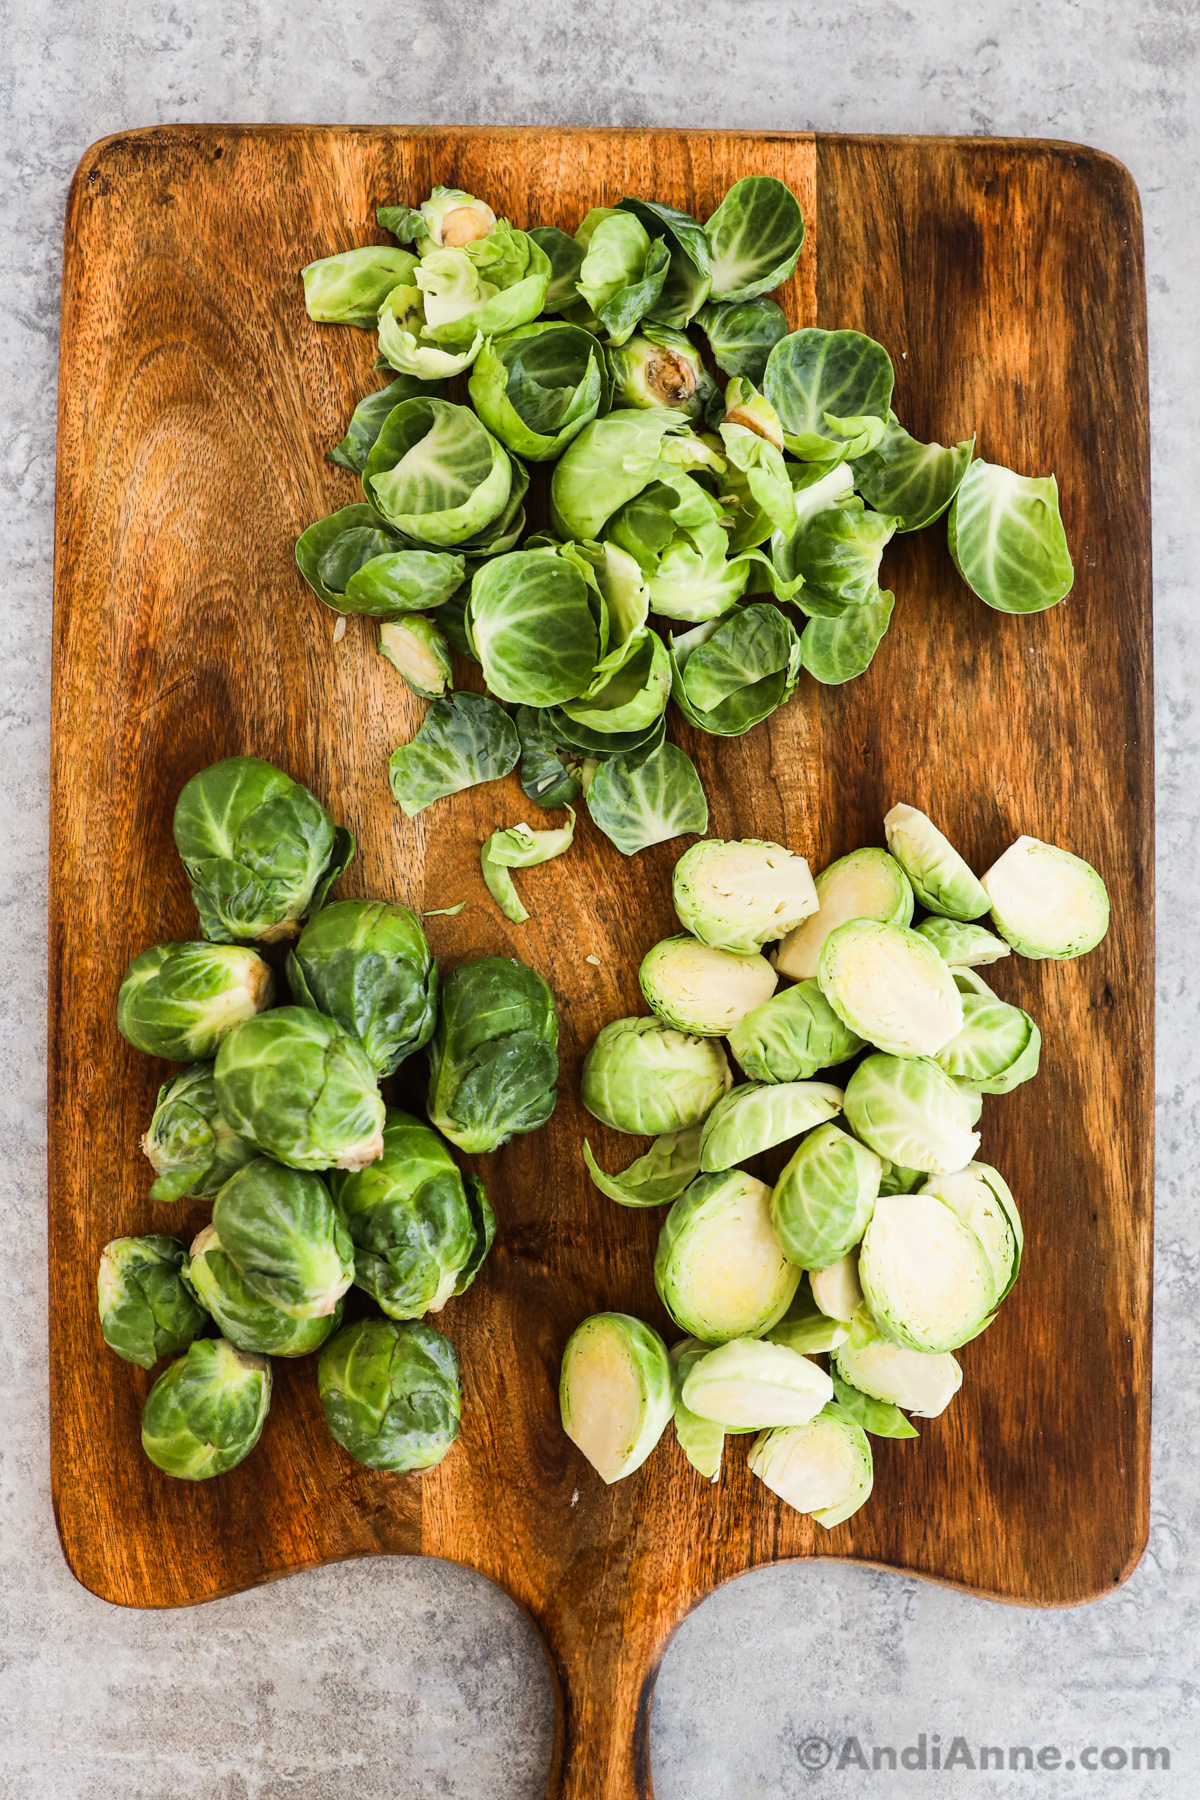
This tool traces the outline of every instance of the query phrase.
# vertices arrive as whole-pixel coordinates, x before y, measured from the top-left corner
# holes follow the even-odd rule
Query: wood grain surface
[[[1147,395],[1140,214],[1131,178],[1106,156],[1069,146],[980,140],[816,139],[798,134],[287,128],[160,128],[111,138],[87,153],[71,191],[66,230],[55,583],[50,1011],[50,1290],[53,1498],[66,1558],[81,1583],[110,1601],[141,1607],[192,1603],[346,1556],[423,1551],[471,1564],[526,1606],[545,1642],[561,1699],[553,1794],[619,1800],[650,1794],[646,1722],[664,1644],[686,1609],[722,1581],[762,1562],[824,1554],[884,1565],[1026,1604],[1072,1604],[1109,1591],[1134,1567],[1147,1534],[1152,1163],[1152,769]],[[1078,578],[1067,603],[1032,619],[991,613],[956,578],[940,528],[892,542],[883,575],[898,597],[892,629],[868,675],[839,690],[804,683],[784,712],[741,739],[695,738],[675,719],[709,791],[712,834],[778,838],[822,865],[859,844],[882,842],[882,814],[898,798],[928,809],[980,870],[1022,831],[1066,845],[1102,870],[1114,901],[1109,938],[1083,962],[1000,964],[995,986],[1039,1020],[1045,1044],[1040,1078],[985,1107],[983,1153],[1010,1181],[1027,1225],[1026,1270],[994,1328],[964,1352],[964,1390],[916,1442],[875,1441],[876,1487],[868,1507],[828,1534],[752,1480],[736,1444],[715,1489],[694,1474],[668,1436],[637,1476],[605,1489],[560,1431],[555,1397],[560,1351],[577,1320],[603,1307],[633,1311],[667,1330],[650,1271],[661,1214],[618,1209],[587,1182],[578,1151],[584,1128],[610,1168],[629,1160],[629,1143],[585,1121],[576,1097],[579,1060],[602,1023],[640,1008],[635,969],[646,947],[673,928],[668,879],[680,841],[626,860],[582,818],[571,854],[517,879],[533,915],[524,927],[503,921],[479,879],[480,839],[530,812],[515,778],[440,803],[407,822],[387,792],[386,759],[424,710],[373,650],[373,623],[351,617],[343,642],[293,568],[293,541],[308,522],[357,497],[354,479],[321,460],[373,376],[374,337],[308,323],[296,271],[309,260],[373,238],[376,203],[417,200],[438,180],[484,194],[517,224],[576,224],[589,205],[639,191],[705,215],[737,176],[775,172],[801,196],[810,236],[784,300],[792,322],[862,328],[887,344],[897,368],[896,411],[917,436],[951,442],[977,431],[979,453],[1029,473],[1057,472]],[[154,1228],[191,1237],[208,1208],[152,1206],[139,1141],[164,1071],[118,1037],[113,1006],[125,963],[147,945],[196,931],[170,831],[183,781],[214,759],[242,751],[271,758],[304,782],[359,835],[360,854],[341,890],[466,911],[427,922],[439,959],[510,950],[544,972],[560,998],[564,1076],[551,1125],[480,1162],[500,1217],[497,1247],[475,1286],[440,1317],[464,1359],[464,1434],[444,1465],[422,1478],[382,1476],[354,1464],[325,1433],[312,1360],[276,1363],[276,1396],[260,1447],[236,1472],[206,1484],[171,1482],[141,1456],[138,1412],[152,1378],[106,1351],[94,1312],[95,1263],[110,1237]]]

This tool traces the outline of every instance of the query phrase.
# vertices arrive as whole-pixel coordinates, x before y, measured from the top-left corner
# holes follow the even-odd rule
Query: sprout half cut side
[[[882,1197],[878,1202],[860,1252],[859,1273],[865,1299],[880,1330],[892,1341],[915,1350],[936,1353],[952,1350],[976,1336],[990,1320],[998,1295],[995,1273],[987,1248],[955,1209],[930,1192]]]
[[[659,1335],[642,1322],[626,1314],[602,1313],[585,1320],[572,1334],[564,1351],[560,1379],[560,1409],[564,1430],[603,1479],[609,1485],[635,1472],[655,1448],[674,1412],[674,1376],[666,1347]]]
[[[1071,959],[1092,950],[1105,936],[1109,921],[1109,899],[1103,880],[1093,866],[1069,852],[1027,836],[1020,837],[981,878],[994,923],[1007,942],[1020,954],[1033,959]]]
[[[851,1517],[869,1498],[873,1484],[873,1459],[869,1441],[862,1427],[832,1402],[809,1424],[766,1431],[755,1440],[748,1462],[749,1469],[773,1492],[798,1512],[810,1514],[827,1529]]]
[[[655,1283],[665,1306],[681,1329],[713,1346],[738,1337],[763,1335],[784,1316],[798,1286],[801,1271],[786,1259],[772,1230],[770,1214],[771,1191],[764,1183],[737,1169],[726,1174],[700,1175],[672,1207],[664,1223],[655,1259]]]
[[[834,1365],[844,1380],[871,1398],[893,1404],[919,1417],[932,1418],[942,1414],[962,1385],[962,1369],[950,1352],[931,1354],[896,1345],[882,1335],[864,1305],[854,1316],[847,1339],[834,1350]]]
[[[643,996],[656,1014],[676,1030],[712,1037],[721,1037],[774,994],[778,978],[765,957],[755,953],[734,953],[704,945],[686,933],[663,940],[646,953],[638,974]]]
[[[890,810],[883,821],[890,853],[904,866],[919,902],[933,913],[964,921],[974,920],[987,912],[989,903],[985,889],[956,849],[922,811],[901,802]]]
[[[724,1344],[695,1361],[682,1384],[682,1398],[691,1411],[728,1429],[741,1430],[808,1423],[834,1397],[831,1379],[815,1362],[780,1343],[741,1338]]]
[[[952,973],[935,948],[908,927],[867,920],[853,920],[841,926],[827,938],[821,952],[817,979],[827,1000],[848,1027],[883,1051],[900,1056],[933,1056],[962,1029],[963,1007]]]
[[[681,923],[701,941],[712,946],[742,953],[755,952],[767,943],[784,937],[802,920],[817,911],[817,896],[807,860],[776,844],[757,840],[731,841],[705,840],[690,847],[675,866],[672,894]]]
[[[913,890],[903,867],[885,850],[865,847],[835,861],[814,878],[819,910],[790,932],[775,952],[774,961],[778,973],[798,981],[817,976],[821,950],[828,936],[841,925],[855,919],[870,919],[903,926],[911,924],[914,908]]]

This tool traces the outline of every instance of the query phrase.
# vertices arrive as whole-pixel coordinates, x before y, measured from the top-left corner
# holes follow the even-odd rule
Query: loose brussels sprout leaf
[[[726,559],[727,543],[721,524],[714,522],[692,528],[680,527],[654,562],[649,581],[651,611],[661,617],[684,622],[698,623],[726,615],[746,589],[750,572],[744,561]]]
[[[806,1081],[819,1070],[851,1060],[863,1047],[863,1039],[850,1029],[830,1006],[814,978],[783,991],[740,1021],[728,1034],[730,1050],[749,1079],[771,1083]]]
[[[752,498],[768,516],[777,531],[789,536],[795,530],[795,513],[791,481],[781,451],[765,432],[745,422],[747,408],[728,411],[719,428],[727,461],[745,474]],[[741,378],[735,378],[730,384],[731,391]],[[770,405],[757,395],[757,400],[765,407]]]
[[[1018,954],[1034,959],[1071,959],[1092,950],[1105,936],[1109,922],[1109,901],[1105,884],[1096,870],[1082,858],[1024,834],[991,866],[982,879],[995,927]]]
[[[811,1360],[778,1343],[745,1338],[726,1342],[695,1361],[682,1384],[682,1400],[689,1410],[729,1429],[744,1430],[782,1425],[802,1425],[813,1419],[834,1396],[830,1376]]]
[[[339,1299],[330,1313],[310,1318],[294,1318],[253,1292],[221,1246],[215,1227],[208,1225],[195,1238],[185,1270],[185,1280],[205,1310],[214,1319],[223,1337],[238,1349],[265,1356],[300,1357],[316,1351],[341,1324],[343,1301]]]
[[[389,621],[399,616],[442,605],[456,593],[465,578],[466,564],[462,556],[415,550],[377,554],[357,568],[347,581],[336,610],[359,613]],[[429,620],[414,621],[413,630],[429,627]]]
[[[353,1244],[320,1176],[284,1167],[262,1156],[230,1178],[214,1203],[212,1224],[224,1252],[250,1292],[294,1319],[314,1319],[331,1315],[354,1276]]]
[[[425,243],[421,249],[421,260],[412,276],[422,301],[425,335],[441,346],[461,350],[469,344],[477,349],[479,337],[490,338],[531,322],[541,309],[552,273],[549,260],[529,236],[501,220],[484,238],[458,245]]]
[[[676,1371],[676,1393],[674,1420],[677,1441],[689,1463],[710,1482],[715,1482],[719,1476],[725,1436],[724,1429],[710,1420],[693,1413],[685,1406],[680,1395],[683,1384],[695,1363],[708,1352],[708,1347],[691,1338],[685,1338],[672,1348],[670,1357]]]
[[[411,225],[413,237],[426,238],[435,247],[460,247],[487,237],[497,229],[497,218],[490,206],[464,191],[439,185],[434,187],[429,199],[419,207],[419,224],[409,215],[405,222],[406,227]],[[395,224],[385,222],[376,212],[380,224],[399,235]]]
[[[551,482],[551,519],[556,536],[568,540],[597,540],[607,520],[658,476],[663,443],[669,436],[688,432],[688,419],[673,409],[618,409],[584,428],[568,447],[556,465]]]
[[[427,333],[423,291],[416,284],[398,286],[390,292],[380,309],[378,320],[378,340],[381,360],[376,366],[390,367],[424,382],[441,382],[461,373],[472,364],[483,344],[483,333],[479,331],[463,350],[443,347]]]
[[[508,505],[514,469],[506,452],[471,410],[437,398],[418,397],[402,402],[389,414],[368,457],[361,483],[368,501],[396,531],[432,548],[449,548],[463,544],[498,519]]]
[[[731,1168],[772,1147],[825,1124],[842,1110],[842,1090],[830,1084],[800,1081],[776,1084],[751,1083],[737,1087],[717,1103],[703,1124],[699,1165],[704,1172],[719,1172]]]
[[[939,1417],[962,1385],[962,1369],[950,1353],[931,1354],[896,1345],[882,1335],[864,1304],[855,1312],[847,1339],[837,1347],[834,1356],[835,1385],[839,1377],[863,1395],[925,1418]]]
[[[895,1404],[871,1397],[845,1381],[835,1367],[831,1376],[835,1401],[845,1414],[856,1421],[870,1435],[897,1439],[913,1438],[920,1435]]]
[[[963,1029],[937,1052],[934,1058],[951,1077],[970,1084],[979,1094],[1005,1094],[1036,1075],[1040,1059],[1041,1033],[1029,1014],[990,995],[962,994]]]
[[[971,1129],[969,1105],[949,1076],[931,1058],[872,1054],[861,1062],[848,1081],[845,1094],[845,1116],[850,1129],[878,1155],[907,1169],[944,1174],[966,1167],[980,1144],[979,1135]]]
[[[798,602],[809,615],[837,618],[850,606],[874,604],[885,606],[877,580],[883,551],[894,532],[893,519],[864,509],[857,495],[842,496],[836,504],[823,506],[785,540],[778,532],[772,540],[772,554],[779,573],[789,581],[802,576],[804,598]],[[886,628],[886,616],[877,632],[876,643]]]
[[[458,1436],[461,1414],[458,1355],[452,1343],[428,1324],[412,1320],[398,1325],[387,1319],[365,1319],[342,1328],[324,1347],[319,1364],[318,1389],[329,1433],[358,1463],[399,1474],[432,1468],[444,1458]]]
[[[268,1155],[294,1169],[361,1168],[381,1154],[384,1107],[378,1092],[376,1071],[363,1046],[335,1020],[302,1006],[286,1006],[245,1022],[225,1039],[218,1050],[214,1074],[218,1104],[226,1121]]]
[[[519,707],[515,716],[521,751],[520,778],[525,796],[541,808],[548,809],[568,804],[576,799],[581,791],[582,762],[568,752],[560,751],[546,723],[546,713],[529,707]]]
[[[788,279],[797,265],[804,239],[804,220],[798,201],[784,183],[770,176],[749,176],[735,183],[704,227],[711,249],[711,293],[714,300],[748,301],[770,292]]]
[[[831,417],[846,423],[863,418],[888,419],[894,376],[891,360],[883,346],[861,333],[850,330],[829,331],[809,327],[782,338],[771,351],[763,380],[764,392],[780,416],[788,449],[804,460],[822,462],[845,449],[846,434],[829,423]]]
[[[584,1160],[594,1184],[605,1195],[620,1204],[632,1207],[658,1206],[676,1200],[699,1172],[698,1156],[701,1126],[695,1125],[685,1129],[665,1133],[656,1138],[649,1151],[637,1159],[616,1177],[600,1170],[586,1138],[583,1145]]]
[[[600,347],[590,333],[564,322],[539,322],[486,342],[472,370],[469,386],[472,401],[486,426],[509,448],[531,461],[550,461],[559,456],[568,444],[598,413],[608,411],[608,386]]]
[[[681,923],[705,944],[745,954],[759,950],[765,943],[786,936],[802,919],[817,910],[817,898],[807,860],[770,841],[749,839],[738,841],[707,840],[692,846],[676,863],[672,887],[674,906]]]
[[[612,673],[607,672],[603,660],[583,697],[563,704],[563,713],[578,724],[608,736],[644,728],[661,719],[670,696],[671,678],[667,649],[660,637],[643,628],[626,648],[625,659]]]
[[[301,918],[320,909],[328,889],[353,858],[354,838],[339,828],[306,788],[269,763],[253,757],[231,757],[206,768],[185,784],[175,807],[173,830],[205,936],[222,944],[243,938],[269,942],[296,936]]]
[[[651,244],[640,279],[620,289],[609,301],[596,308],[597,317],[607,334],[609,344],[620,345],[627,341],[642,320],[655,309],[663,292],[670,265],[670,253],[665,241],[658,239]],[[586,259],[580,278],[581,286],[586,267]]]
[[[827,1317],[848,1327],[856,1312],[864,1303],[858,1276],[859,1250],[854,1246],[839,1262],[824,1270],[810,1272],[808,1277],[814,1304]]]
[[[632,214],[609,209],[593,209],[593,223],[586,239],[585,253],[577,280],[579,292],[597,316],[602,317],[602,310],[623,291],[642,279],[652,247],[650,235]]]
[[[986,1253],[995,1284],[995,1305],[1005,1298],[1017,1278],[1024,1246],[1023,1226],[1011,1191],[996,1169],[986,1164],[973,1162],[960,1172],[930,1178],[920,1192],[931,1194],[953,1209],[961,1220],[975,1233]]]
[[[703,945],[686,933],[663,940],[648,951],[639,968],[639,985],[648,1004],[670,1027],[702,1036],[722,1037],[750,1011],[767,1001],[775,991],[777,977],[764,957],[757,954],[737,954]]]
[[[846,607],[835,617],[813,617],[806,627],[800,641],[800,663],[817,680],[826,685],[839,685],[866,672],[889,626],[894,604],[894,595],[891,590],[877,590],[873,600]]]
[[[588,789],[594,770],[588,772],[587,763],[607,761],[614,756],[643,751],[647,756],[662,743],[666,725],[661,716],[648,725],[632,731],[619,733],[597,731],[578,722],[563,708],[552,708],[542,711],[543,734],[549,741],[585,763],[580,776],[581,788]]]
[[[187,1255],[182,1244],[173,1237],[156,1234],[116,1239],[106,1245],[100,1259],[97,1280],[98,1313],[105,1342],[123,1359],[149,1369],[161,1357],[182,1351],[204,1330],[207,1320],[180,1275]]]
[[[382,389],[368,394],[356,405],[344,438],[326,453],[326,461],[361,475],[372,447],[387,416],[399,402],[420,395],[442,397],[442,383],[423,381],[410,375],[400,375]]]
[[[460,1273],[454,1289],[455,1296],[463,1294],[473,1283],[495,1240],[497,1223],[484,1183],[480,1177],[469,1171],[463,1175],[468,1205],[474,1229],[474,1246],[470,1256]]]
[[[551,275],[543,305],[543,311],[552,314],[561,312],[579,301],[578,277],[585,253],[584,246],[559,228],[551,226],[532,228],[528,235],[546,256],[551,264]]]
[[[658,1018],[636,1017],[614,1020],[602,1029],[584,1060],[581,1078],[581,1102],[593,1116],[619,1131],[634,1135],[653,1135],[684,1130],[702,1121],[733,1080],[723,1048],[714,1039],[688,1035],[664,1025]]]
[[[392,793],[407,817],[412,817],[436,800],[508,774],[520,758],[520,744],[513,721],[495,701],[470,693],[459,693],[450,698],[433,702],[415,738],[394,750],[388,767]]]
[[[370,245],[317,260],[302,270],[306,309],[312,321],[350,325],[369,330],[375,330],[379,309],[393,288],[411,282],[418,261],[411,253],[390,246]]]
[[[464,1273],[470,1269],[470,1280],[481,1260],[479,1239],[484,1238],[484,1255],[494,1233],[494,1219],[484,1193],[480,1202],[487,1212],[473,1215],[462,1177],[443,1140],[429,1126],[405,1112],[389,1109],[383,1136],[384,1148],[380,1160],[358,1173],[332,1176],[331,1189],[354,1243],[355,1284],[369,1294],[389,1317],[402,1320],[441,1310],[451,1297],[462,1291]]]
[[[709,242],[703,227],[690,215],[662,203],[625,197],[618,205],[618,211],[628,211],[638,218],[652,239],[662,239],[669,252],[669,265],[661,293],[652,308],[652,317],[682,331],[706,300],[711,286],[711,263]]]
[[[490,690],[503,701],[540,707],[555,705],[580,695],[587,687],[602,647],[592,609],[593,588],[570,559],[539,550],[514,552],[488,560],[474,578],[468,610],[469,629]]]
[[[772,1225],[786,1256],[799,1266],[811,1272],[833,1267],[861,1240],[874,1212],[882,1169],[880,1157],[830,1122],[807,1134],[781,1173],[772,1198]]]
[[[724,1174],[700,1175],[673,1205],[664,1222],[655,1259],[655,1283],[663,1303],[679,1327],[707,1344],[716,1345],[737,1338],[762,1336],[783,1318],[799,1285],[800,1271],[784,1257],[770,1223],[770,1188],[750,1175],[735,1169]]]
[[[160,1087],[151,1123],[140,1143],[157,1176],[149,1195],[155,1202],[171,1204],[186,1196],[213,1197],[232,1173],[258,1154],[256,1147],[226,1125],[217,1105],[211,1062],[196,1063]]]
[[[892,807],[884,819],[889,851],[906,870],[919,903],[934,913],[963,921],[972,921],[988,911],[988,895],[960,854],[924,813],[902,802]]]
[[[951,1206],[926,1191],[913,1194],[880,1197],[863,1241],[859,1261],[859,1275],[866,1301],[881,1332],[895,1343],[920,1351],[938,1353],[954,1349],[977,1335],[991,1317],[998,1296],[991,1261],[978,1236]]]
[[[742,735],[775,711],[790,698],[799,664],[798,643],[794,645],[796,653],[785,666],[741,688],[709,711],[701,711],[690,703],[682,677],[685,662],[698,644],[705,644],[726,621],[718,618],[668,639],[672,693],[682,714],[690,724],[713,735],[732,736]],[[737,635],[735,614],[735,649]]]
[[[781,308],[770,300],[760,299],[746,302],[718,302],[705,305],[697,316],[697,322],[706,334],[717,366],[730,376],[742,376],[758,385],[762,384],[770,351],[788,332],[786,317]]]
[[[841,925],[853,919],[871,919],[904,926],[911,924],[915,902],[909,880],[900,866],[885,850],[865,847],[839,859],[816,876],[814,885],[819,909],[790,932],[775,952],[774,963],[779,973],[799,982],[817,976],[820,953],[827,937]]]
[[[382,901],[348,900],[329,906],[306,926],[288,960],[287,974],[294,1001],[334,1020],[359,1042],[380,1079],[393,1073],[403,1060],[426,1046],[434,1032],[439,974],[420,922],[407,907]]]
[[[258,1441],[270,1404],[272,1377],[268,1360],[238,1349],[222,1338],[198,1340],[160,1376],[148,1395],[142,1412],[142,1446],[149,1460],[170,1476],[190,1480],[206,1479],[227,1472],[245,1459]]]
[[[747,1466],[767,1487],[797,1511],[807,1513],[828,1530],[852,1516],[869,1498],[873,1484],[873,1460],[869,1441],[861,1425],[833,1402],[807,1425],[774,1429],[756,1437]]]
[[[948,449],[939,443],[924,444],[909,435],[894,417],[890,417],[879,447],[855,459],[854,470],[855,486],[872,509],[895,518],[897,532],[910,532],[928,526],[946,511],[958,490],[974,453],[974,436]]]
[[[1006,468],[977,460],[967,469],[949,511],[948,532],[950,553],[965,582],[989,607],[1009,613],[1030,613],[1047,609],[1065,598],[1073,585],[1074,571],[1059,508],[1057,483],[1053,475],[1042,478],[1022,476]]]
[[[609,347],[607,358],[617,407],[673,408],[693,420],[701,419],[717,388],[705,369],[699,352],[682,332],[647,323],[623,345]]]
[[[995,998],[994,993],[975,968],[964,966],[953,966],[952,973],[956,986],[961,994],[976,993],[986,997]]]
[[[555,830],[534,830],[523,822],[511,828],[496,831],[484,842],[481,852],[481,868],[485,883],[503,914],[515,923],[524,922],[530,916],[521,901],[509,871],[516,867],[524,868],[538,865],[564,854],[573,841],[575,814],[569,806],[570,824]]]
[[[385,525],[373,508],[363,503],[341,509],[309,526],[297,541],[295,553],[298,568],[308,585],[323,603],[339,614],[359,610],[346,597],[346,586],[370,563],[404,550],[405,539]]]
[[[672,639],[673,693],[689,722],[720,735],[740,735],[786,701],[794,687],[799,665],[799,646],[794,628],[778,607],[768,602],[736,607],[719,620]]]
[[[844,1342],[848,1334],[848,1326],[830,1317],[817,1306],[808,1275],[804,1274],[785,1317],[767,1334],[768,1341],[783,1344],[801,1354],[810,1355],[831,1351]]]
[[[986,966],[1012,954],[1008,944],[981,925],[935,916],[923,920],[915,929],[926,938],[953,969]]]
[[[908,927],[860,918],[846,922],[827,937],[819,958],[818,979],[822,992],[844,1023],[877,1048],[896,1056],[934,1056],[963,1028],[963,1004],[950,970],[933,947]]]
[[[675,745],[661,741],[654,745],[613,755],[597,769],[585,794],[592,822],[626,855],[632,855],[650,846],[681,835],[705,832],[708,824],[708,806],[696,769],[687,754]]]
[[[550,1117],[556,1101],[558,1025],[553,993],[540,974],[514,958],[491,956],[460,963],[443,982],[438,1025],[430,1048],[429,1115],[431,1123],[464,1152],[481,1153],[496,1149],[515,1134],[535,1130]]]
[[[389,232],[402,244],[423,240],[429,233],[420,208],[401,206],[385,206],[376,207],[376,221],[380,228]]]
[[[204,943],[174,943],[157,946],[140,954],[128,965],[117,997],[117,1026],[128,1042],[147,1054],[182,1063],[212,1057],[225,1037],[240,1024],[271,1004],[274,983],[270,969],[254,951],[235,945]]]
[[[432,700],[443,697],[452,683],[452,665],[449,645],[435,623],[427,617],[414,616],[403,619],[382,621],[379,628],[378,651],[403,677],[411,691],[419,697]]]
[[[633,1473],[655,1449],[674,1411],[674,1377],[666,1346],[656,1332],[640,1321],[623,1313],[600,1313],[582,1322],[571,1335],[563,1354],[559,1391],[562,1428],[608,1485]]]

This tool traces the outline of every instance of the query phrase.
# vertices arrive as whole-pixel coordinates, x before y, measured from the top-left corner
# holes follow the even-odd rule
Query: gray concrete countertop
[[[1079,140],[1115,153],[1135,174],[1146,211],[1154,445],[1159,873],[1158,1178],[1154,1467],[1150,1548],[1132,1580],[1108,1600],[1069,1613],[1022,1613],[884,1573],[830,1564],[762,1571],[728,1587],[688,1620],[666,1658],[652,1721],[657,1800],[781,1800],[792,1796],[961,1792],[1191,1796],[1200,1791],[1196,1735],[1200,1624],[1196,1345],[1200,1258],[1194,1200],[1200,1143],[1195,854],[1200,858],[1200,627],[1193,598],[1200,564],[1200,458],[1198,454],[1200,234],[1200,5],[1197,0],[850,1],[820,9],[792,0],[609,0],[317,4],[282,0],[23,0],[0,11],[4,183],[0,203],[4,585],[0,608],[0,910],[5,946],[0,1058],[0,1795],[6,1800],[406,1800],[419,1795],[515,1800],[544,1794],[553,1704],[538,1648],[517,1609],[481,1579],[441,1564],[402,1559],[336,1567],[196,1611],[159,1615],[119,1611],[91,1598],[68,1574],[55,1538],[48,1487],[44,1187],[45,919],[54,426],[61,231],[67,183],[86,145],[120,128],[165,121],[536,122],[811,128],[844,131],[1019,134]],[[934,1772],[934,1737],[983,1745],[1110,1749],[1106,1773]],[[835,1767],[845,1738],[903,1750],[925,1733],[929,1766],[877,1777]],[[1138,1744],[1170,1748],[1171,1770],[1131,1774],[1117,1760]]]

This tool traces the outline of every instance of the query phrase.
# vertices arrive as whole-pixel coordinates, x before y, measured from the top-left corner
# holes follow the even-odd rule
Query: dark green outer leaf
[[[828,444],[830,451],[840,450],[839,438],[826,423],[826,413],[841,418],[868,416],[887,419],[894,381],[893,367],[884,347],[860,332],[806,328],[781,339],[770,352],[763,381],[763,391],[779,415],[785,434],[794,438],[810,438]]]
[[[881,446],[854,461],[854,484],[872,509],[895,518],[897,532],[905,533],[920,529],[935,521],[950,506],[973,456],[974,436],[948,449],[937,443],[923,444],[911,436],[894,418],[890,418]]]
[[[708,337],[714,360],[719,368],[732,377],[741,376],[761,388],[770,351],[789,332],[786,316],[776,303],[765,299],[743,302],[713,302],[701,308],[696,321]]]
[[[415,395],[444,396],[446,383],[424,381],[419,378],[401,374],[382,389],[367,395],[356,406],[344,438],[326,453],[327,461],[360,475],[385,419],[394,406]]]
[[[419,209],[406,206],[381,206],[376,208],[376,219],[380,228],[389,232],[401,243],[410,243],[428,236],[428,229]]]
[[[463,1178],[468,1204],[475,1229],[475,1246],[470,1259],[461,1274],[455,1288],[455,1294],[460,1295],[470,1286],[491,1249],[496,1233],[496,1218],[488,1197],[486,1187],[480,1177],[469,1171],[464,1173]]]
[[[555,808],[568,804],[577,798],[581,790],[580,784],[558,753],[552,738],[545,737],[543,726],[544,712],[524,706],[517,709],[515,720],[521,745],[520,779],[525,796],[542,808]]]
[[[711,261],[709,243],[703,227],[689,215],[664,204],[626,197],[618,203],[618,209],[628,211],[637,217],[652,238],[665,240],[670,254],[670,263],[661,294],[651,310],[651,316],[662,323],[682,330],[703,304],[711,288]]]
[[[533,227],[528,234],[547,256],[551,264],[552,274],[543,307],[545,313],[558,313],[579,301],[577,278],[585,253],[584,246],[557,227]]]
[[[409,744],[398,747],[389,761],[389,778],[394,798],[410,818],[435,800],[510,773],[520,758],[520,743],[513,721],[495,701],[468,692],[432,703],[419,730]]]
[[[540,707],[558,704],[578,696],[587,686],[601,650],[585,578],[568,558],[537,551],[509,553],[486,562],[473,581],[468,613],[469,628],[490,691],[503,701]]]
[[[888,628],[894,604],[894,594],[887,590],[877,590],[874,600],[845,608],[836,617],[811,619],[800,639],[800,658],[802,666],[819,681],[827,685],[839,685],[865,672]]]
[[[465,580],[467,563],[462,555],[422,550],[407,550],[378,555],[362,565],[349,580],[342,601],[342,610],[356,612],[383,619],[392,619],[405,613],[420,612],[440,606],[457,592]]]
[[[337,613],[347,611],[343,592],[331,590],[321,576],[321,564],[343,535],[352,531],[379,531],[388,541],[388,548],[399,551],[408,547],[406,539],[386,526],[371,506],[361,503],[346,507],[310,525],[297,541],[295,554],[298,567],[306,582],[324,603]]]

